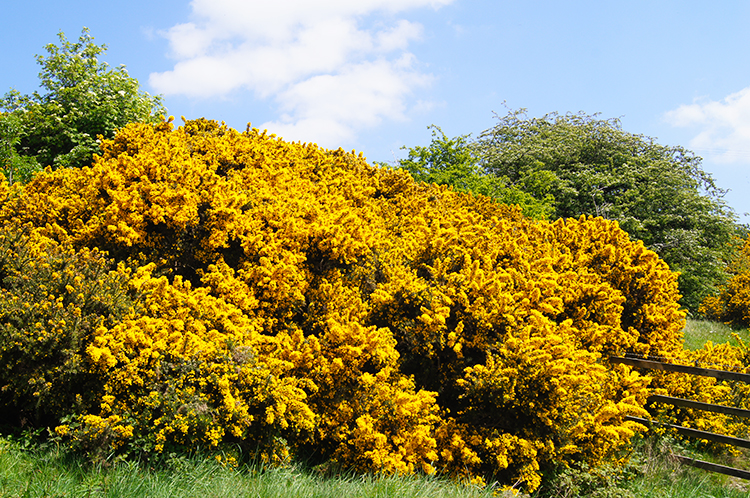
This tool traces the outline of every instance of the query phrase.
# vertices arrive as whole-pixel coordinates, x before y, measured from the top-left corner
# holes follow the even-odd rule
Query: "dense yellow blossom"
[[[711,319],[729,324],[736,327],[750,327],[750,236],[744,242],[734,259],[729,265],[728,270],[731,276],[725,285],[721,288],[717,294],[705,298],[698,311]]]
[[[8,221],[0,235],[0,371],[0,400],[5,408],[0,416],[6,424],[42,424],[51,423],[67,415],[74,403],[84,408],[99,405],[96,397],[103,379],[88,374],[85,364],[85,353],[94,330],[117,323],[127,313],[134,312],[135,299],[127,290],[127,284],[132,272],[122,264],[110,269],[111,262],[106,260],[98,250],[86,248],[76,251],[44,236],[32,226]]]
[[[233,443],[272,462],[295,456],[332,461],[363,471],[448,473],[474,483],[493,475],[534,490],[549,467],[582,461],[593,465],[614,460],[638,427],[623,417],[643,413],[648,380],[626,367],[608,365],[608,355],[635,352],[673,357],[680,351],[683,316],[677,304],[676,275],[652,252],[628,238],[615,222],[593,217],[541,223],[523,218],[519,209],[433,185],[417,184],[404,172],[372,167],[361,156],[283,141],[254,129],[241,133],[212,121],[196,120],[175,129],[171,123],[128,125],[102,147],[102,153],[88,169],[45,171],[17,194],[3,193],[0,220],[31,226],[37,235],[74,253],[105,251],[135,302],[125,313],[91,328],[78,353],[86,374],[98,382],[91,402],[78,407],[74,419],[57,432],[80,442],[104,433],[112,450],[165,451],[169,448],[220,448]]]
[[[750,409],[750,385],[744,382],[735,380],[718,380],[714,378],[670,372],[653,372],[651,386],[656,394],[660,394],[689,399],[697,401],[745,409]],[[746,418],[658,403],[654,403],[649,409],[660,421],[686,426],[705,431],[748,439],[750,430]],[[674,359],[675,363],[713,369],[750,373],[750,352],[738,336],[734,336],[739,346],[727,344],[714,345],[709,341],[702,349],[695,351],[683,351]],[[699,444],[715,449],[737,451],[734,447],[700,440]]]

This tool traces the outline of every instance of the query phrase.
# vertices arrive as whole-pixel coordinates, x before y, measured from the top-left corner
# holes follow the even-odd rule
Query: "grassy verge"
[[[157,469],[135,462],[118,462],[106,467],[92,466],[79,458],[49,447],[27,450],[0,438],[0,498],[51,497],[134,497],[234,498],[238,497],[271,498],[317,497],[324,498],[417,498],[488,498],[494,496],[507,496],[495,490],[464,486],[438,477],[376,476],[350,476],[324,477],[295,466],[272,469],[245,468],[241,470],[225,467],[212,460],[185,457],[169,460]],[[631,457],[631,465],[624,470],[566,471],[532,498],[740,498],[750,495],[750,483],[680,465],[670,456],[674,446],[673,442],[661,439],[640,441]]]
[[[80,458],[69,455],[53,448],[25,450],[10,442],[0,439],[0,497],[76,497],[223,498],[251,497],[256,498],[290,498],[301,497],[342,498],[347,497],[370,498],[402,497],[409,498],[486,498],[494,496],[493,490],[459,485],[439,477],[363,476],[322,477],[294,466],[262,470],[251,468],[239,470],[222,466],[216,461],[197,458],[177,458],[167,461],[158,470],[136,462],[119,462],[107,467],[93,467]]]
[[[546,483],[532,498],[747,498],[750,494],[750,481],[709,472],[682,464],[676,459],[676,454],[734,467],[747,468],[748,454],[733,456],[728,453],[722,455],[708,454],[697,450],[695,446],[674,439],[667,435],[647,433],[635,438],[632,451],[623,467],[601,467],[594,470],[580,469],[568,469]]]
[[[723,455],[711,455],[698,452],[669,438],[653,436],[639,443],[631,461],[639,470],[639,476],[628,483],[627,489],[634,497],[655,498],[745,498],[750,494],[750,482],[680,464],[674,455],[678,454],[725,465],[747,468],[747,456],[732,456],[728,453]]]

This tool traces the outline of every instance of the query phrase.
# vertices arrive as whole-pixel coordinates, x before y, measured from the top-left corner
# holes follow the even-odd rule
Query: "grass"
[[[697,469],[675,465],[675,468],[666,466],[645,478],[635,480],[628,486],[628,490],[636,497],[643,498],[747,498],[750,490],[745,482],[735,478],[727,478],[718,479],[716,475]]]
[[[50,447],[25,450],[13,443],[0,439],[0,498],[60,497],[207,498],[231,498],[242,497],[265,498],[293,498],[297,497],[334,498],[356,497],[361,498],[487,498],[493,496],[493,490],[459,485],[448,480],[436,477],[384,476],[352,476],[324,477],[294,466],[270,469],[245,468],[241,470],[224,467],[214,460],[184,457],[171,459],[158,469],[136,462],[118,462],[106,467],[89,465],[85,460]]]
[[[221,498],[225,497],[282,498],[308,497],[313,498],[488,498],[492,496],[510,496],[492,490],[460,485],[440,477],[376,476],[346,476],[326,477],[296,466],[270,469],[246,468],[239,470],[222,466],[214,460],[184,457],[174,458],[155,468],[143,463],[122,461],[106,466],[93,466],[82,459],[50,446],[25,449],[15,443],[0,438],[0,498],[118,497],[181,498]],[[648,439],[638,442],[625,477],[621,471],[605,470],[597,475],[580,471],[564,473],[531,498],[741,498],[750,495],[750,483],[680,465],[670,456],[674,442],[664,439]]]
[[[688,319],[684,328],[685,344],[685,349],[696,350],[701,349],[706,342],[710,341],[714,344],[730,343],[734,345],[739,344],[732,334],[737,334],[747,346],[750,342],[750,332],[746,329],[734,329],[722,323],[703,320]]]
[[[600,467],[595,471],[568,470],[545,484],[545,488],[531,498],[711,498],[747,498],[750,494],[750,482],[743,480],[709,472],[680,464],[674,456],[674,452],[700,459],[731,466],[743,466],[738,460],[747,462],[747,455],[737,457],[728,455],[714,456],[702,453],[667,436],[651,434],[645,437],[639,437],[634,441],[633,450],[625,467],[615,468]]]
[[[634,464],[638,466],[641,473],[637,478],[628,483],[627,489],[636,497],[651,498],[746,498],[750,492],[750,482],[744,480],[710,472],[680,464],[673,456],[673,452],[729,466],[742,466],[747,460],[746,456],[734,457],[727,455],[714,456],[705,454],[683,447],[672,439],[653,437],[650,439],[642,441],[632,459]]]

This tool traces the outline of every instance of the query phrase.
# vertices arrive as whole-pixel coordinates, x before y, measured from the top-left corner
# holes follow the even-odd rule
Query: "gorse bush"
[[[750,327],[750,237],[748,237],[733,260],[728,266],[730,277],[717,294],[705,298],[701,304],[699,311],[710,319],[723,322],[734,327]]]
[[[167,452],[199,448],[217,452],[241,448],[243,453],[273,462],[296,458],[385,473],[441,472],[481,484],[486,478],[537,489],[545,473],[562,465],[616,463],[638,426],[623,417],[643,413],[649,379],[607,361],[608,355],[629,352],[677,357],[684,315],[679,309],[676,275],[652,252],[628,238],[616,223],[595,217],[544,222],[525,219],[518,208],[436,186],[416,183],[406,172],[369,166],[362,156],[283,141],[254,129],[241,133],[213,121],[196,120],[174,130],[172,123],[128,125],[104,145],[90,167],[43,172],[17,191],[5,187],[0,216],[6,226],[30,227],[31,243],[52,246],[84,285],[90,285],[105,309],[57,348],[67,353],[38,359],[38,371],[62,372],[59,381],[44,373],[49,393],[65,393],[60,400],[35,395],[19,376],[3,380],[3,395],[13,400],[16,417],[33,405],[66,441],[92,452]],[[77,289],[63,285],[48,289],[48,300],[87,317]],[[31,343],[19,350],[13,335],[5,334],[0,353],[34,356],[38,349]],[[5,302],[31,306],[36,297],[14,286],[3,295]],[[59,335],[59,320],[50,306],[39,311],[47,334]],[[3,324],[16,319],[3,309]]]
[[[90,409],[102,387],[102,378],[90,372],[86,362],[86,350],[99,327],[112,326],[128,313],[134,313],[135,297],[128,292],[127,284],[130,274],[126,266],[120,265],[114,270],[109,269],[112,263],[104,258],[98,250],[85,248],[75,251],[44,236],[28,225],[21,226],[7,222],[0,237],[0,318],[0,398],[5,408],[0,416],[1,424],[52,424],[75,408]]]

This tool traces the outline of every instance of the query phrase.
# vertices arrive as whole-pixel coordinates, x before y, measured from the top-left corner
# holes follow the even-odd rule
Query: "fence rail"
[[[700,439],[703,439],[739,447],[750,448],[750,440],[704,431],[677,425],[650,420],[638,417],[626,416],[625,419],[643,424],[642,425],[664,427],[676,430],[679,434]]]
[[[661,403],[707,411],[737,416],[739,417],[750,418],[750,410],[743,409],[722,405],[700,402],[683,398],[672,397],[659,395],[653,395],[648,398],[649,402]]]
[[[716,378],[720,380],[733,380],[750,383],[750,374],[743,373],[724,370],[718,370],[692,366],[667,363],[658,361],[627,357],[610,357],[611,363],[619,363],[631,366],[656,370],[669,371],[689,374]]]
[[[677,455],[676,458],[683,464],[703,469],[709,471],[723,474],[739,478],[750,480],[750,472],[744,470],[695,459]]]
[[[610,362],[628,365],[633,367],[711,377],[721,380],[729,380],[750,383],[750,374],[685,365],[673,364],[659,361],[627,357],[610,357]],[[750,448],[750,440],[694,429],[682,426],[658,422],[638,417],[628,417],[626,419],[648,426],[659,426],[674,429],[680,434],[690,437],[698,438],[745,448]],[[750,410],[722,405],[706,403],[688,399],[657,395],[651,395],[648,400],[652,402],[661,403],[701,410],[750,418]],[[681,463],[713,472],[750,480],[750,471],[716,464],[682,456],[674,455]]]

